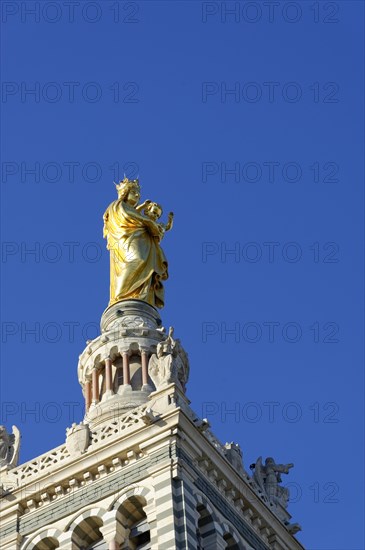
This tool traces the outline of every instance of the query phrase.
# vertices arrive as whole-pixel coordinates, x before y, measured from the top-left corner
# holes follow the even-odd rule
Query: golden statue
[[[148,200],[139,205],[140,193],[139,181],[125,178],[116,186],[118,197],[107,209],[104,215],[104,238],[107,238],[107,247],[110,252],[110,305],[125,299],[136,299],[144,301],[155,307],[162,308],[164,304],[164,294],[163,281],[168,278],[168,263],[160,246],[160,242],[166,232],[172,228],[173,220],[173,213],[169,213],[167,225],[156,221],[162,216],[162,209],[160,205]]]

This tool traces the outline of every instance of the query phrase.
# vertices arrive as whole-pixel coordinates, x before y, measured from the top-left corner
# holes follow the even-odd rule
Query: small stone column
[[[148,381],[148,361],[149,359],[147,350],[142,349],[141,352],[141,358],[142,378],[142,387],[149,386]]]
[[[130,376],[129,361],[129,357],[128,352],[123,352],[122,356],[123,362],[123,385],[130,385]]]
[[[106,513],[103,517],[103,526],[100,527],[100,530],[103,536],[104,541],[108,544],[108,550],[120,550],[123,544],[128,540],[129,534],[129,529],[127,529],[117,520],[116,516],[117,510],[113,510]]]
[[[112,370],[112,362],[110,357],[109,357],[105,359],[105,373],[106,393],[109,395],[113,394]]]
[[[95,369],[93,369],[92,374],[92,391],[93,403],[95,403],[95,404],[99,402],[99,372]]]
[[[89,380],[87,380],[85,384],[85,404],[86,412],[88,411],[92,402],[92,394],[91,381]]]

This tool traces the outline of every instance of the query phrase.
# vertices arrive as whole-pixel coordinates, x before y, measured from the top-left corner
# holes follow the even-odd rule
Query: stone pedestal
[[[114,304],[106,309],[102,315],[100,327],[102,334],[114,330],[119,330],[125,328],[133,328],[142,327],[152,329],[159,329],[162,324],[158,311],[153,307],[147,303],[139,300],[124,300]]]
[[[146,402],[150,393],[156,389],[148,373],[148,363],[151,355],[155,353],[159,343],[166,339],[167,335],[160,318],[158,311],[147,303],[137,300],[124,300],[109,307],[105,310],[101,318],[101,335],[89,342],[79,359],[78,371],[79,381],[83,389],[86,403],[86,411],[85,420],[92,428],[112,419],[129,409],[137,407]]]

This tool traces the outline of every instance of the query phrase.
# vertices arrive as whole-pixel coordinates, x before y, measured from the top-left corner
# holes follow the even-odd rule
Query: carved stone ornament
[[[8,433],[5,426],[1,425],[0,428],[0,467],[7,466],[11,468],[15,467],[18,463],[20,443],[21,436],[19,431],[16,426],[12,426],[13,433],[11,434]]]
[[[68,451],[71,456],[79,454],[85,452],[89,445],[90,439],[90,434],[89,427],[82,423],[79,424],[73,423],[71,427],[67,429],[66,434],[66,447]]]
[[[224,444],[225,452],[227,458],[237,472],[244,472],[243,461],[243,454],[240,446],[234,442]]]

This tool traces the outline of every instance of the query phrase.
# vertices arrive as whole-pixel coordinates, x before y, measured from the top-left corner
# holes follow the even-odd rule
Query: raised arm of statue
[[[294,464],[292,463],[288,463],[290,464],[276,464],[272,466],[273,468],[276,472],[288,474],[290,469],[294,467]]]
[[[173,222],[174,216],[173,212],[170,212],[168,216],[168,220],[165,226],[165,231],[167,231],[171,230],[173,226]]]

